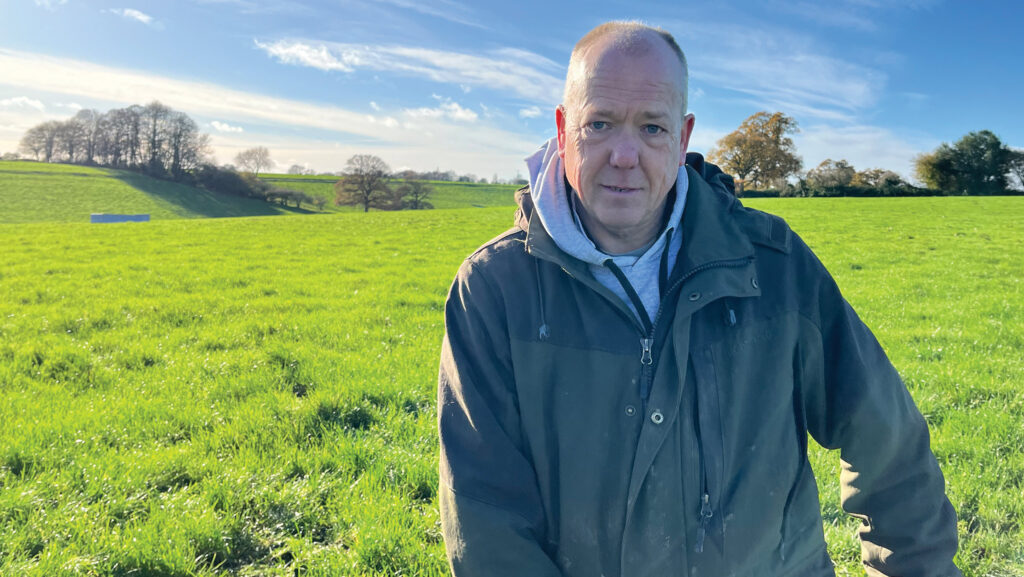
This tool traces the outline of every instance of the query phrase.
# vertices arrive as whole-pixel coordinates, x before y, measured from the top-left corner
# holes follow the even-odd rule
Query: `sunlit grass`
[[[0,465],[0,574],[270,575],[440,575],[447,572],[436,511],[437,460],[434,401],[444,295],[464,255],[512,224],[512,207],[481,209],[333,215],[320,217],[178,220],[112,225],[64,224],[0,225]],[[960,516],[960,565],[968,576],[1024,574],[1024,327],[1022,198],[934,198],[926,199],[764,199],[748,203],[783,216],[809,242],[836,277],[844,293],[883,343],[932,427],[932,441]],[[838,511],[838,457],[818,450],[814,453],[831,551],[842,574],[860,575],[855,523]]]

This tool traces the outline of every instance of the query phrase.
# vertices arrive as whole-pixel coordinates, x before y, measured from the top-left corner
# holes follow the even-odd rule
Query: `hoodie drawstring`
[[[550,332],[549,328],[546,322],[544,294],[541,281],[539,267],[540,269],[539,259],[534,258],[535,268],[535,275],[537,286],[537,292],[539,301],[540,321],[541,323],[538,330],[538,337],[540,341],[545,341],[549,338]]]

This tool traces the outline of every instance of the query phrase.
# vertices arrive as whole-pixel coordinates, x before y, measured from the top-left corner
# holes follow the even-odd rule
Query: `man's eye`
[[[608,127],[608,123],[604,121],[593,121],[589,123],[591,129],[598,130],[602,130]]]
[[[657,125],[650,124],[644,126],[644,129],[647,134],[654,135],[664,132],[663,128]]]

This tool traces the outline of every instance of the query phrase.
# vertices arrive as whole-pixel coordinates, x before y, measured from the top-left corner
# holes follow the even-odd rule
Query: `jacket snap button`
[[[651,415],[651,421],[655,424],[660,424],[664,421],[664,417],[661,412],[656,410]]]
[[[752,278],[751,281],[752,286],[756,289],[760,287],[756,278]]]
[[[625,413],[626,415],[631,417],[635,415],[636,413],[636,409],[635,407],[631,405],[627,405],[625,408]]]
[[[696,301],[700,299],[701,295],[698,291],[693,293],[689,295],[689,300],[692,301]]]

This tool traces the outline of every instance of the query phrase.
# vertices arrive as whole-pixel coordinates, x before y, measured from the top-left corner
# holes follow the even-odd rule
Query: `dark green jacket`
[[[930,449],[926,424],[880,346],[844,299],[821,263],[781,219],[746,208],[728,194],[713,188],[690,166],[683,244],[651,336],[645,332],[627,306],[589,273],[586,265],[559,250],[533,213],[529,194],[523,194],[515,228],[484,245],[464,262],[448,296],[439,383],[440,499],[443,530],[453,571],[458,576],[833,576],[824,540],[816,485],[807,458],[808,432],[824,447],[842,449],[842,507],[862,519],[863,559],[870,575],[938,577],[961,575],[951,561],[957,545],[955,514],[945,495],[943,478]],[[650,356],[642,354],[644,338],[654,338]]]

